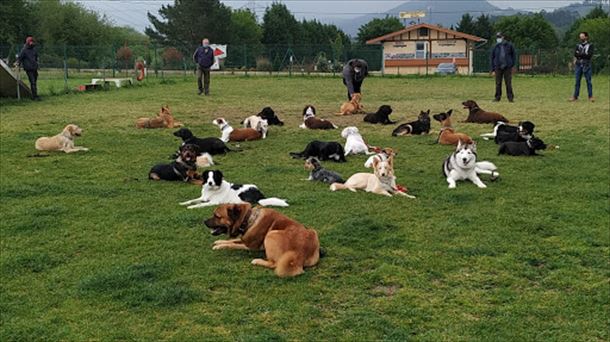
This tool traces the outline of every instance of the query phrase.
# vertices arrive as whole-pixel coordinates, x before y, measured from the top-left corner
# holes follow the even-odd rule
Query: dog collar
[[[224,131],[225,129],[231,127],[226,123],[224,124],[220,127],[221,131]]]
[[[258,207],[250,209],[246,217],[242,223],[238,230],[239,235],[244,235],[247,231],[250,225],[251,226],[252,225],[258,216],[259,212],[259,208]]]

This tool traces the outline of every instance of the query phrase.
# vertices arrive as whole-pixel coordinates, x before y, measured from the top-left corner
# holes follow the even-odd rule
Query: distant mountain
[[[433,24],[439,24],[446,28],[456,24],[460,19],[464,13],[469,13],[475,18],[482,14],[497,16],[513,15],[520,12],[512,9],[501,9],[491,4],[485,0],[471,0],[467,1],[457,0],[453,1],[443,0],[429,0],[425,1],[415,0],[406,2],[381,14],[369,15],[365,15],[351,19],[334,20],[334,24],[336,25],[349,35],[355,37],[360,26],[375,18],[384,18],[386,15],[398,17],[400,12],[407,11],[424,11],[428,14],[420,21]]]

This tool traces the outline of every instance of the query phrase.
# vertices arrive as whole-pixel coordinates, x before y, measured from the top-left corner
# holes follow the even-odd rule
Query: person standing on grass
[[[364,79],[368,74],[368,65],[366,61],[361,59],[352,59],[347,62],[343,69],[343,84],[347,87],[348,93],[348,102],[354,93],[361,93],[361,86]]]
[[[204,38],[202,41],[202,45],[199,47],[197,49],[193,55],[193,60],[197,65],[198,96],[205,92],[205,96],[209,95],[210,71],[211,66],[214,64],[214,50],[210,47],[208,38]],[[203,77],[203,85],[202,82],[202,75]]]
[[[582,76],[584,75],[587,85],[588,97],[589,101],[594,102],[592,86],[592,65],[591,61],[594,50],[593,46],[589,41],[589,35],[586,31],[579,34],[580,42],[576,47],[574,55],[575,59],[575,72],[576,82],[573,96],[568,100],[572,102],[578,100]]]
[[[491,57],[491,73],[495,73],[495,79],[496,89],[494,102],[500,102],[502,95],[502,79],[504,79],[506,86],[506,94],[509,102],[513,102],[514,98],[514,95],[512,87],[512,69],[514,66],[516,57],[515,54],[515,50],[513,46],[500,31],[496,34],[497,44],[494,46]]]
[[[30,83],[30,87],[32,95],[32,100],[39,101],[40,99],[37,92],[37,86],[38,70],[39,66],[38,61],[38,53],[35,47],[34,38],[31,36],[27,36],[25,44],[18,56],[15,64],[23,67],[28,77]]]

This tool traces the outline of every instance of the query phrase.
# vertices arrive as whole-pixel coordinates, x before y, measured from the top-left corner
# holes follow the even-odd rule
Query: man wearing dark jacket
[[[202,45],[199,47],[197,49],[193,55],[193,60],[197,65],[197,75],[199,94],[205,93],[206,96],[209,95],[210,72],[210,68],[214,63],[214,53],[213,49],[209,45],[209,40],[206,38],[202,40]],[[202,75],[203,77],[203,85],[202,82]]]
[[[364,79],[368,74],[368,65],[366,61],[361,59],[352,59],[347,62],[343,69],[343,82],[346,86],[348,91],[348,100],[351,100],[352,94],[361,92],[361,86]]]
[[[589,41],[589,36],[587,32],[580,32],[579,37],[581,42],[576,47],[574,57],[575,55],[575,72],[576,82],[573,96],[570,99],[570,101],[575,101],[579,98],[581,79],[584,73],[587,86],[589,101],[594,102],[592,86],[592,72],[591,61],[594,50],[593,46]]]
[[[32,36],[27,36],[25,44],[18,56],[16,64],[21,65],[25,71],[28,77],[32,94],[32,100],[40,100],[37,93],[37,85],[38,71],[37,71],[39,67],[38,62],[38,54],[35,48],[34,40]]]
[[[502,79],[504,79],[506,86],[506,92],[509,102],[513,102],[514,96],[512,86],[512,69],[516,60],[515,51],[513,45],[504,38],[506,38],[501,32],[496,33],[497,43],[492,51],[491,60],[491,72],[495,73],[495,77],[496,89],[494,102],[500,101],[502,94]]]

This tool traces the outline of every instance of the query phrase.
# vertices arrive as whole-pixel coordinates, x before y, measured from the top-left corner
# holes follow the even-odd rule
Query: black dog
[[[199,149],[199,153],[209,153],[210,155],[225,154],[230,151],[236,151],[231,149],[221,140],[217,138],[212,137],[203,139],[195,137],[189,129],[185,128],[180,128],[179,130],[173,133],[173,135],[182,139],[183,141],[183,145],[188,144],[192,144],[196,145]]]
[[[189,182],[199,182],[201,185],[201,177],[196,172],[197,168],[196,161],[198,154],[198,149],[196,145],[190,144],[181,146],[178,158],[173,162],[169,164],[158,164],[152,167],[149,173],[149,179],[154,180],[180,181]]]
[[[542,140],[535,137],[531,137],[531,138],[525,141],[518,142],[510,141],[502,143],[499,147],[498,154],[506,154],[514,156],[523,156],[521,155],[530,156],[537,155],[535,150],[543,150],[547,147]]]
[[[367,122],[375,124],[379,123],[384,124],[393,124],[397,122],[394,122],[390,121],[389,116],[392,112],[392,108],[388,105],[381,105],[376,113],[370,113],[366,114],[363,120],[365,122]]]
[[[271,107],[264,107],[261,112],[256,115],[267,121],[269,125],[274,125],[283,126],[284,124],[277,116]]]
[[[498,123],[496,133],[494,140],[496,144],[500,144],[506,142],[524,142],[533,137],[533,134],[535,126],[532,122],[524,121],[525,122],[520,122],[518,126],[514,126],[503,124]]]
[[[430,110],[425,112],[421,110],[417,121],[415,121],[399,125],[392,133],[392,136],[400,136],[410,134],[419,135],[424,134],[429,134],[430,128],[431,127],[429,113],[430,115]]]
[[[341,144],[334,142],[311,141],[302,152],[290,152],[290,155],[294,158],[298,158],[305,159],[311,157],[315,157],[322,161],[329,160],[340,162],[346,162],[344,154],[344,150]]]

